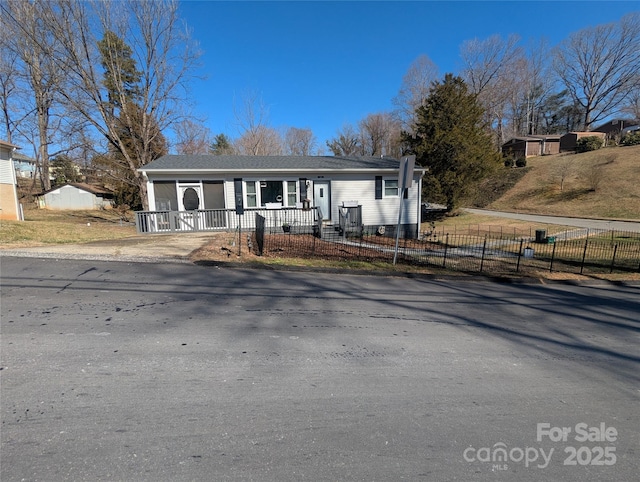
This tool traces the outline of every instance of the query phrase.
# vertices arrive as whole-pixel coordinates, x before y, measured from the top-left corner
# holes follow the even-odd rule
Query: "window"
[[[178,210],[177,193],[176,185],[175,181],[155,181],[153,182],[155,198],[155,209],[161,211]]]
[[[267,180],[259,181],[245,181],[246,208],[261,207],[265,207],[267,203],[281,203],[283,207],[296,207],[298,200],[299,181]]]
[[[397,178],[392,180],[385,180],[384,183],[384,196],[387,197],[398,196],[399,189],[398,186],[398,182]]]
[[[297,182],[295,181],[287,181],[287,205],[291,207],[295,207],[296,206],[297,198]]]
[[[246,182],[246,201],[247,207],[257,207],[257,200],[256,183],[253,181],[249,182]]]
[[[283,181],[260,181],[260,200],[262,207],[266,206],[266,203],[284,203],[283,198]]]

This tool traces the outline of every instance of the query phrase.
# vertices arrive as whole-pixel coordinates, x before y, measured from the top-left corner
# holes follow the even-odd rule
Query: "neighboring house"
[[[149,211],[183,211],[236,209],[237,203],[248,209],[277,208],[300,209],[307,206],[319,208],[325,225],[337,225],[343,203],[361,205],[361,223],[366,226],[397,226],[400,201],[398,181],[399,161],[391,158],[311,156],[226,156],[204,155],[166,155],[141,168],[148,181]],[[415,168],[413,182],[404,200],[401,227],[407,236],[417,236],[420,224],[421,181],[424,170]],[[243,227],[251,227],[251,216],[244,216]]]
[[[98,187],[82,183],[70,183],[52,189],[37,196],[37,200],[39,208],[54,210],[89,210],[109,208],[112,206],[113,193],[103,188]]]
[[[13,162],[15,171],[17,177],[22,178],[27,178],[31,179],[35,176],[36,170],[36,161],[33,159],[27,156],[17,152],[15,152],[13,158]]]
[[[546,155],[557,154],[560,152],[560,135],[541,135],[539,136],[532,136],[514,137],[502,145],[502,152],[504,156],[510,157],[515,159]]]
[[[17,183],[15,171],[13,163],[13,158],[15,151],[18,147],[5,141],[0,141],[0,219],[9,220],[22,220],[22,214],[17,195]]]
[[[570,132],[564,135],[560,139],[560,152],[575,151],[577,146],[577,140],[586,137],[600,137],[604,142],[606,139],[606,134],[601,132],[588,131],[590,132]]]
[[[626,128],[638,125],[638,120],[630,119],[614,119],[604,123],[596,128],[592,129],[592,132],[598,132],[606,134],[608,139],[620,138]]]

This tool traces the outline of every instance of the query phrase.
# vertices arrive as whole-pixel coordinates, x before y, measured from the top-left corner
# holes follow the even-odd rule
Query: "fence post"
[[[445,240],[445,246],[443,260],[443,269],[446,265],[446,261],[448,248],[448,243],[449,233],[446,233]]]
[[[587,238],[585,241],[585,246],[584,248],[582,260],[580,272],[581,276],[583,273],[584,265],[586,257],[586,255],[588,244],[588,231],[587,233]]]
[[[552,250],[552,252],[550,264],[550,272],[552,272],[553,268],[553,264],[555,257],[555,252],[557,243],[555,241]]]
[[[483,246],[481,262],[480,268],[480,272],[484,271],[483,270],[484,259],[486,248],[487,240],[487,236],[485,235]]]
[[[615,260],[618,246],[617,243],[614,245],[614,249],[611,264],[610,269],[610,273],[612,273],[614,268]]]
[[[241,243],[242,237],[242,231],[241,227],[242,223],[241,224],[242,215],[239,214],[237,215],[238,219],[238,256],[241,256],[241,247],[242,241]]]
[[[524,240],[522,239],[521,238],[520,243],[518,255],[516,270],[516,272],[519,272],[519,268],[522,254],[522,248]]]

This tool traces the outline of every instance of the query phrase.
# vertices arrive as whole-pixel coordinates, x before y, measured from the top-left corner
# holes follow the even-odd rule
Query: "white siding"
[[[388,225],[395,225],[398,219],[399,201],[399,196],[384,197],[384,180],[397,180],[397,176],[383,176],[383,199],[375,199],[375,175],[371,174],[367,179],[362,179],[362,176],[350,175],[332,176],[331,181],[331,197],[332,207],[331,218],[334,223],[338,222],[339,216],[338,212],[343,201],[357,201],[362,207],[362,223],[367,226]],[[419,183],[417,179],[409,190],[408,197],[404,202],[403,209],[402,224],[414,224],[418,220],[419,206]]]
[[[260,180],[268,181],[273,180],[297,181],[301,178],[305,178],[309,181],[308,196],[313,207],[313,181],[329,181],[331,193],[331,217],[332,223],[337,224],[339,220],[339,209],[343,201],[357,201],[362,207],[363,224],[368,226],[389,225],[396,225],[398,218],[399,200],[398,196],[375,199],[375,172],[357,174],[327,173],[320,176],[308,172],[296,174],[289,172],[271,172],[267,175],[263,174],[250,175],[246,173],[239,174],[205,175],[186,174],[182,175],[168,174],[149,174],[149,202],[151,211],[156,211],[152,182],[159,180],[191,179],[224,181],[226,209],[235,209],[234,178],[242,178],[244,182]],[[420,179],[417,173],[413,184],[409,191],[408,199],[404,200],[402,224],[419,224],[420,185]],[[384,175],[382,179],[397,180],[397,174]]]
[[[7,184],[16,184],[15,170],[12,163],[10,150],[6,148],[0,148],[0,183]]]

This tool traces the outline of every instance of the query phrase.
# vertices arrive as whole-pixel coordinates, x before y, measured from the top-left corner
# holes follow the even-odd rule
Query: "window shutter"
[[[300,199],[301,201],[308,198],[307,193],[307,191],[306,178],[300,178],[299,181],[299,185]]]
[[[375,199],[382,199],[382,193],[383,187],[382,176],[376,176],[375,179]]]
[[[408,199],[408,188],[405,188],[404,191],[403,195],[403,199]]]
[[[234,186],[235,202],[235,206],[236,214],[240,215],[244,215],[243,195],[242,184],[242,178],[234,178]]]

